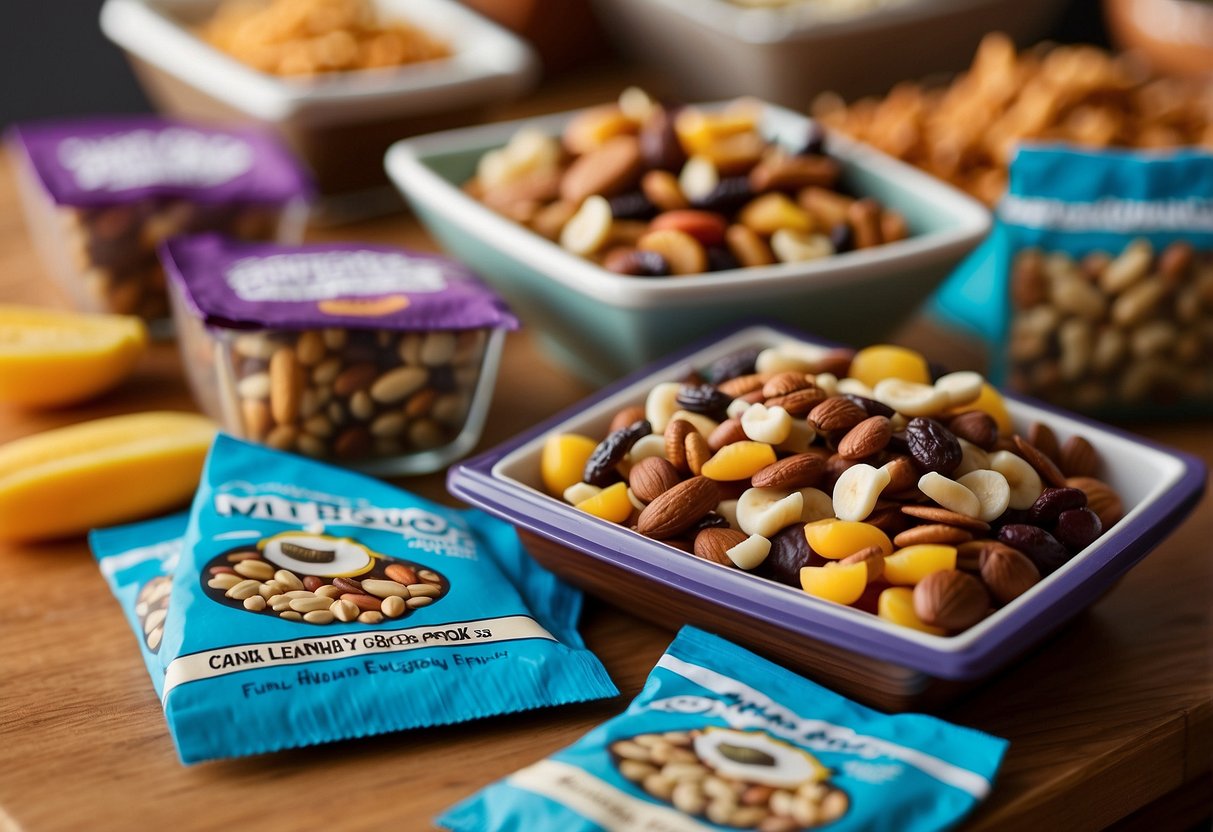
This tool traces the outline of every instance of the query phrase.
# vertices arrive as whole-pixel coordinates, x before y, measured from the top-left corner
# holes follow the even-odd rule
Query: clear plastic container
[[[472,449],[480,437],[490,403],[505,333],[515,322],[491,293],[450,261],[381,247],[331,246],[286,247],[241,245],[212,236],[178,239],[164,248],[173,309],[187,375],[199,405],[231,434],[274,447],[384,475],[425,473],[440,469]],[[238,304],[256,292],[260,300],[246,304],[250,314],[239,316],[217,299],[216,285],[239,287],[228,299]],[[343,295],[333,290],[337,280],[374,287],[375,294]],[[443,286],[425,285],[414,276],[419,269],[442,272]],[[287,274],[286,294],[268,299],[264,287]],[[322,285],[324,299],[300,298],[298,289]],[[252,315],[261,315],[266,326],[254,326]],[[251,263],[258,277],[246,281]]]
[[[310,187],[306,176],[285,149],[250,131],[223,131],[156,119],[137,117],[28,125],[16,128],[11,136],[21,191],[32,236],[51,273],[84,311],[140,315],[151,324],[154,332],[166,334],[169,314],[164,275],[155,252],[162,241],[177,234],[218,231],[240,239],[290,242],[301,239],[307,218]]]

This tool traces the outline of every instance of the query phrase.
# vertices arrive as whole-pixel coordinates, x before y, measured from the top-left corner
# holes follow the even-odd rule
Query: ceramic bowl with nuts
[[[218,231],[239,239],[293,242],[302,238],[312,187],[300,163],[270,136],[251,128],[225,129],[144,116],[27,124],[15,127],[9,136],[31,233],[51,271],[82,310],[137,315],[152,323],[154,332],[162,332],[170,319],[164,274],[157,257],[157,245],[172,235]]]
[[[437,470],[470,450],[478,440],[486,418],[505,332],[517,324],[501,300],[458,264],[444,258],[382,246],[356,245],[273,246],[240,244],[215,235],[173,239],[163,251],[187,375],[199,404],[232,434],[273,447],[382,474],[410,474]]]
[[[796,333],[763,326],[734,330],[608,388],[590,401],[500,448],[453,469],[448,481],[452,493],[520,526],[532,553],[549,567],[598,595],[667,626],[706,625],[882,707],[903,709],[945,696],[1003,666],[1098,597],[1189,511],[1204,487],[1200,462],[1071,415],[1053,412],[999,393],[973,372],[936,374],[921,356],[893,345],[851,350],[809,340]]]
[[[844,137],[821,132],[812,122],[788,110],[753,101],[671,108],[632,88],[614,102],[576,112],[447,132],[398,142],[387,154],[388,173],[439,242],[486,276],[527,317],[557,357],[585,377],[601,380],[618,377],[743,316],[764,316],[810,327],[842,340],[879,340],[917,305],[988,231],[989,213],[961,193]]]

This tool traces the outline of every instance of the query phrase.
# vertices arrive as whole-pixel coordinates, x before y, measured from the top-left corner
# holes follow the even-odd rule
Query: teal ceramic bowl
[[[982,205],[944,183],[861,144],[834,133],[827,137],[827,150],[843,164],[843,183],[854,193],[874,197],[904,215],[912,235],[903,241],[814,261],[708,273],[674,279],[642,279],[611,273],[487,208],[461,190],[485,152],[503,146],[521,126],[537,127],[556,136],[574,113],[453,130],[400,141],[390,148],[385,159],[389,176],[445,250],[473,268],[507,299],[555,358],[589,381],[600,382],[619,377],[727,324],[754,317],[782,321],[828,338],[858,345],[885,339],[988,232],[991,216]],[[762,128],[768,138],[791,147],[802,141],[809,124],[805,117],[772,105],[764,105]]]

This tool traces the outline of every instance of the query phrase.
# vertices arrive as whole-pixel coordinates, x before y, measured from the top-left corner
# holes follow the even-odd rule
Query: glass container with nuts
[[[163,250],[187,374],[200,405],[234,434],[279,449],[352,465],[380,475],[435,471],[472,448],[484,424],[505,331],[517,325],[504,303],[458,264],[445,258],[371,245],[276,246],[238,243],[213,234],[172,240]]]
[[[157,246],[169,236],[218,230],[240,239],[291,242],[301,239],[312,189],[308,176],[292,155],[274,139],[256,129],[219,129],[151,117],[117,117],[113,118],[31,124],[15,127],[10,137],[31,230],[50,269],[82,310],[138,315],[155,324],[152,331],[165,333],[169,314],[164,275],[156,256]]]

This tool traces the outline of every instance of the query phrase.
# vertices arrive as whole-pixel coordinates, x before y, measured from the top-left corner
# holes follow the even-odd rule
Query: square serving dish
[[[905,216],[912,236],[897,242],[804,263],[787,263],[663,279],[641,279],[612,273],[488,208],[461,190],[485,152],[501,147],[524,124],[556,136],[576,112],[475,127],[404,140],[393,145],[386,157],[387,172],[423,222],[447,250],[484,276],[537,331],[548,351],[583,377],[598,383],[621,376],[727,324],[746,317],[765,317],[812,329],[827,337],[859,344],[887,336],[984,237],[990,226],[990,214],[979,203],[940,181],[842,135],[828,134],[825,149],[843,164],[843,182],[853,193],[873,197]],[[802,141],[810,124],[805,117],[774,105],[763,105],[761,129],[767,138],[792,148]]]
[[[373,0],[381,18],[406,20],[449,42],[454,53],[448,58],[386,69],[336,73],[311,79],[283,78],[258,71],[206,43],[192,29],[217,9],[220,0],[106,0],[101,12],[102,32],[124,50],[150,98],[164,112],[195,118],[259,121],[277,130],[311,166],[324,194],[343,194],[387,185],[380,162],[386,148],[399,138],[478,120],[487,108],[526,92],[537,78],[538,64],[533,51],[519,38],[453,0]]]
[[[627,54],[670,75],[683,95],[712,98],[745,94],[759,96],[791,107],[806,108],[817,94],[829,90],[849,98],[869,94],[883,95],[898,82],[931,74],[964,70],[982,37],[992,31],[1003,31],[1020,43],[1032,43],[1046,33],[1064,6],[1057,0],[892,0],[883,4],[810,0],[782,6],[750,7],[727,0],[594,0],[595,8],[616,45]]]
[[[624,406],[641,404],[654,383],[684,379],[687,371],[743,348],[771,346],[789,341],[821,342],[780,326],[763,324],[734,329],[628,377],[492,451],[452,468],[447,483],[452,494],[514,524],[537,560],[566,579],[632,613],[673,629],[687,622],[733,639],[858,699],[892,711],[939,704],[1000,669],[1100,597],[1188,514],[1204,490],[1205,469],[1198,460],[1120,431],[1021,398],[1005,397],[1018,433],[1035,421],[1047,422],[1061,441],[1077,433],[1085,437],[1105,459],[1105,480],[1121,495],[1126,515],[1094,543],[1020,597],[961,634],[943,637],[903,628],[865,612],[814,598],[789,586],[714,564],[583,512],[543,492],[539,477],[541,449],[548,434],[569,432],[602,437],[612,416]]]

